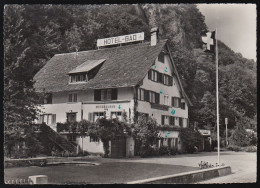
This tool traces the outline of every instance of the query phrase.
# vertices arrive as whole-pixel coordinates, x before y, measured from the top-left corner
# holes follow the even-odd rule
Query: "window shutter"
[[[115,89],[112,89],[112,100],[117,100],[117,90],[118,92],[117,88],[113,88]]]
[[[178,98],[178,106],[180,109],[181,105],[181,98]]]
[[[93,120],[93,113],[88,113],[88,119],[91,123]]]
[[[101,90],[94,90],[94,101],[101,101]]]
[[[173,77],[170,76],[169,79],[169,85],[172,86],[173,86]]]
[[[174,125],[174,117],[172,116],[170,116],[170,125]]]
[[[185,102],[181,103],[181,108],[184,109],[185,109]]]
[[[148,102],[149,102],[149,91],[148,90],[144,90],[144,100]]]
[[[162,115],[161,118],[161,124],[164,125],[164,115]]]
[[[160,94],[159,93],[155,93],[155,103],[158,104],[160,103]]]
[[[77,102],[77,94],[75,92],[73,102]]]
[[[158,71],[158,82],[161,83],[162,83],[162,73],[159,73]]]
[[[180,127],[183,127],[183,118],[180,117],[179,119],[179,123]]]
[[[172,103],[173,108],[174,106],[174,97],[171,97]]]
[[[52,114],[52,124],[56,124],[56,114]]]
[[[148,73],[148,79],[152,80],[151,79],[151,70],[149,70]]]

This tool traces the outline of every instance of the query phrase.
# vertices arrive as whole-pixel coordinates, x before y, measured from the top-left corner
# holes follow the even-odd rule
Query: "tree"
[[[91,126],[89,130],[89,135],[98,136],[96,137],[100,138],[103,143],[104,150],[105,154],[104,156],[107,157],[109,153],[109,141],[116,139],[118,137],[124,137],[127,135],[129,135],[129,137],[132,133],[131,126],[125,122],[120,121],[117,119],[112,119],[100,118],[102,119],[98,119],[96,123]]]
[[[241,121],[238,121],[238,124],[236,128],[231,135],[230,140],[230,144],[231,144],[243,147],[243,146],[247,146],[251,143],[250,142],[249,136],[245,129]]]
[[[138,118],[137,123],[136,122],[133,126],[134,132],[134,136],[138,142],[139,141],[141,143],[141,147],[146,148],[155,145],[158,137],[159,130],[158,129],[158,125],[155,119],[148,117],[148,120],[143,114],[142,116]]]
[[[200,147],[202,143],[202,137],[200,133],[198,131],[191,128],[182,128],[184,129],[180,129],[179,138],[180,136],[181,142],[182,142],[185,149],[188,153],[194,153],[196,151],[195,147],[200,148]]]

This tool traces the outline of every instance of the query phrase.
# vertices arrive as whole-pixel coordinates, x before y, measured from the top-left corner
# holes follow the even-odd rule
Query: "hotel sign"
[[[126,35],[114,37],[109,38],[99,39],[97,41],[97,47],[101,47],[104,46],[120,44],[125,43],[140,41],[144,40],[144,32],[140,32],[142,33],[138,33]]]

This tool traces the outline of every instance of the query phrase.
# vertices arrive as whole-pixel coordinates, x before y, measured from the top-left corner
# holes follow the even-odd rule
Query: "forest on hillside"
[[[215,65],[214,56],[201,51],[202,44],[201,35],[207,31],[204,17],[195,5],[182,4],[170,5],[138,4],[140,5],[6,5],[4,9],[4,114],[5,128],[9,125],[29,124],[36,114],[35,108],[38,98],[33,89],[33,77],[54,54],[96,49],[96,39],[139,32],[145,32],[145,40],[150,41],[150,29],[155,26],[159,26],[159,38],[169,40],[170,49],[186,92],[193,104],[189,109],[190,123],[198,122],[198,127],[216,129]],[[240,53],[236,53],[219,40],[219,84],[220,106],[220,124],[221,136],[224,136],[224,117],[229,118],[229,128],[240,126],[256,129],[256,101],[257,97],[256,80],[256,62],[243,57]]]

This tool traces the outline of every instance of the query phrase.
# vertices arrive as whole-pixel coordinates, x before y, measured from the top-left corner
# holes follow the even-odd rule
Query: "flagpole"
[[[218,165],[220,165],[220,145],[219,130],[219,102],[218,87],[218,48],[217,33],[217,29],[215,29],[215,33],[216,47],[216,97],[217,113],[216,111],[217,115],[217,135],[218,151]]]

